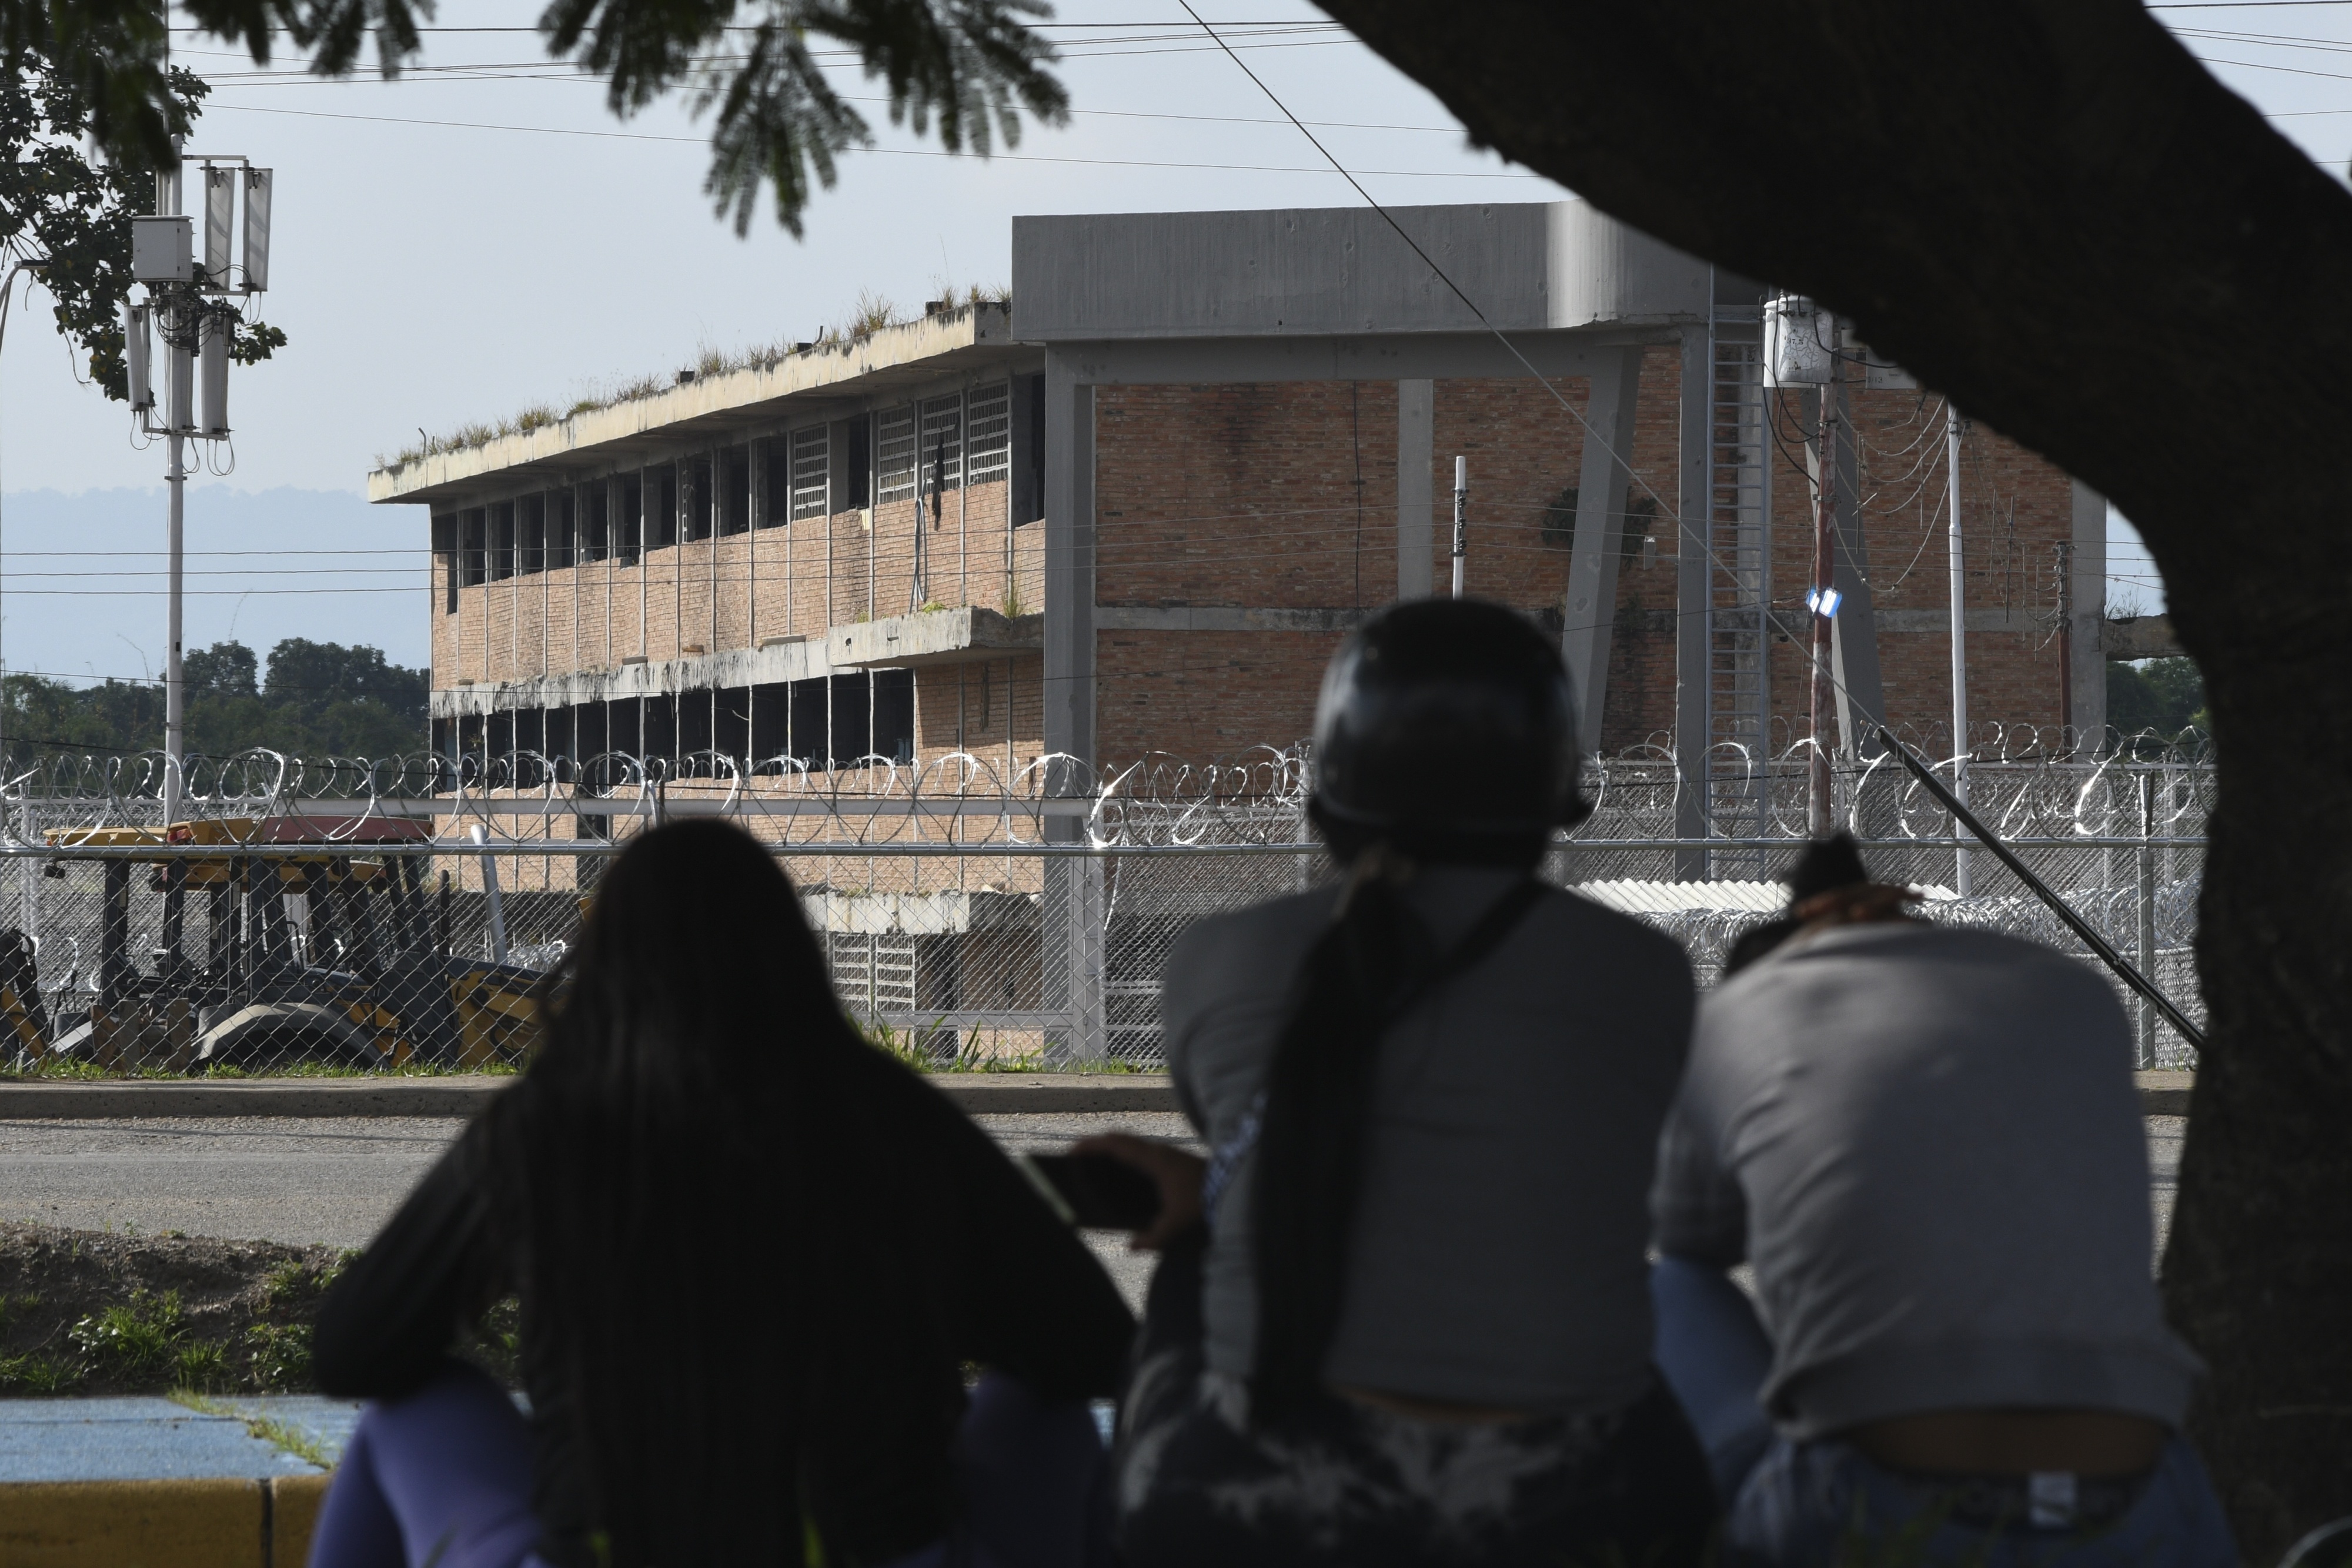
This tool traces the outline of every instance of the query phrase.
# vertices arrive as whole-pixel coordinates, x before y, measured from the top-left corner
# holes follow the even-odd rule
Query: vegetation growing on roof
[[[497,423],[470,422],[437,437],[418,430],[419,440],[389,457],[377,454],[378,468],[397,468],[433,455],[471,449],[502,438],[555,425],[570,418],[652,397],[688,379],[700,380],[746,370],[772,370],[794,353],[838,351],[870,338],[876,332],[920,319],[887,297],[867,288],[837,319],[821,326],[813,340],[782,340],[730,351],[707,343],[698,349],[689,378],[683,373],[641,375],[631,380],[590,383],[567,410],[537,403]],[[1010,290],[1006,286],[961,286],[934,278],[935,299],[926,310],[959,310],[982,305],[1009,303]]]

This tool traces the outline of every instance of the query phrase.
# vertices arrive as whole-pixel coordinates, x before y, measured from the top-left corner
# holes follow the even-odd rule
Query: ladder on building
[[[1709,330],[1711,388],[1707,532],[1710,548],[1707,804],[1711,833],[1738,839],[1761,836],[1770,813],[1770,507],[1767,390],[1763,381],[1761,303],[1730,303],[1711,295]],[[1710,857],[1714,875],[1739,878],[1769,874],[1756,852],[1717,852]]]

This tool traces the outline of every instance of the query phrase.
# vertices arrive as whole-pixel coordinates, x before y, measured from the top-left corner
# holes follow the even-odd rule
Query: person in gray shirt
[[[1650,1362],[1646,1198],[1657,1136],[1681,1069],[1694,996],[1686,959],[1664,936],[1535,879],[1551,829],[1581,818],[1573,717],[1559,653],[1522,618],[1496,605],[1421,601],[1376,616],[1335,657],[1318,712],[1314,815],[1343,880],[1193,925],[1170,956],[1163,984],[1162,1034],[1180,1100],[1213,1159],[1118,1137],[1083,1146],[1129,1158],[1161,1177],[1164,1214],[1144,1243],[1164,1248],[1122,1421],[1118,1464],[1122,1546],[1129,1564],[1698,1563],[1716,1514],[1703,1456]]]
[[[1907,891],[1869,883],[1850,839],[1814,846],[1796,871],[1792,913],[1735,955],[1735,971],[1701,1006],[1690,1061],[1662,1142],[1654,1201],[1660,1363],[1698,1426],[1732,1511],[1728,1545],[1744,1561],[1811,1565],[1852,1551],[1852,1537],[1916,1542],[1921,1563],[2227,1565],[2236,1555],[2207,1478],[2179,1431],[2200,1364],[2164,1324],[2152,1276],[2148,1165],[2125,1014],[2099,974],[2053,949],[1991,931],[1927,925],[1906,915]],[[1726,1271],[1752,1261],[1759,1319]]]

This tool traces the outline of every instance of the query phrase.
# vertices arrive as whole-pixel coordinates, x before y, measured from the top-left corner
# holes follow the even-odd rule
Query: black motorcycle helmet
[[[1591,809],[1578,790],[1580,766],[1573,701],[1561,655],[1522,614],[1480,601],[1423,600],[1397,604],[1370,619],[1344,643],[1328,665],[1319,696],[1314,738],[1315,789],[1309,813],[1342,861],[1381,840],[1416,858],[1522,864],[1539,853],[1551,831],[1580,822]]]

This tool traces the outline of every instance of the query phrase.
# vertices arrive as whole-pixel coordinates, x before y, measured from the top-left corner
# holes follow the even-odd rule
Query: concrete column
[[[1429,597],[1433,590],[1433,381],[1406,380],[1397,382],[1398,423],[1397,498],[1397,598],[1401,601]]]
[[[1707,494],[1708,444],[1712,438],[1712,342],[1708,328],[1691,324],[1681,329],[1676,547],[1677,575],[1676,681],[1674,730],[1677,776],[1675,834],[1682,839],[1706,837],[1709,817],[1706,800],[1709,677],[1709,546],[1711,499]],[[1702,880],[1707,873],[1707,854],[1703,849],[1676,852],[1675,874],[1678,880]]]
[[[1096,522],[1094,491],[1094,388],[1077,382],[1075,362],[1049,348],[1047,358],[1045,408],[1044,670],[1044,743],[1048,753],[1067,753],[1084,764],[1084,775],[1048,783],[1049,793],[1067,793],[1089,787],[1096,757],[1095,668]]]
[[[1094,388],[1078,381],[1073,361],[1048,349],[1045,396],[1045,466],[1044,741],[1046,750],[1077,759],[1045,780],[1048,797],[1090,797],[1097,758],[1095,653],[1096,554]],[[1103,862],[1091,858],[1048,862],[1043,916],[1048,942],[1048,970],[1069,1022],[1058,1054],[1082,1061],[1106,1055]],[[1080,841],[1084,819],[1059,815],[1046,819],[1044,835],[1053,842]]]
[[[2105,613],[2107,502],[2104,497],[2078,480],[2073,483],[2069,669],[2073,724],[2079,737],[2079,754],[2089,755],[2102,743],[2107,720],[2105,653],[2101,641]]]
[[[1562,647],[1577,706],[1580,747],[1590,756],[1600,748],[1622,544],[1631,476],[1627,463],[1634,434],[1643,350],[1635,346],[1618,352],[1615,366],[1603,368],[1590,379],[1568,586],[1563,609]]]

